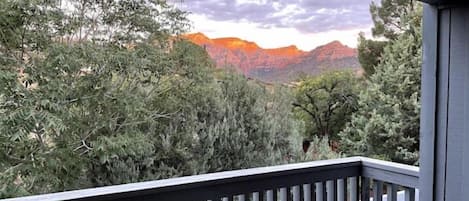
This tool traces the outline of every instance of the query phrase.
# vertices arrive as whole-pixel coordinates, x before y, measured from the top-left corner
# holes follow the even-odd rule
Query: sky
[[[238,37],[242,39],[255,42],[263,48],[273,48],[294,45],[301,49],[308,51],[332,41],[337,40],[351,47],[356,47],[358,32],[364,32],[367,36],[371,35],[372,20],[369,11],[369,5],[372,0],[173,0],[177,7],[190,13],[188,17],[192,22],[191,32],[202,32],[211,38],[230,37]]]

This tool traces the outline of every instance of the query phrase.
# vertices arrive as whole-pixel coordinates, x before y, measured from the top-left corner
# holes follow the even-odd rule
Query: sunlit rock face
[[[256,43],[233,37],[212,39],[209,38],[202,33],[187,34],[183,37],[202,47],[204,47],[212,59],[216,62],[217,66],[221,68],[229,66],[233,67],[248,76],[270,82],[275,81],[281,81],[279,82],[289,81],[295,77],[295,75],[303,73],[308,74],[316,74],[328,69],[345,68],[358,68],[357,50],[346,46],[337,41],[321,46],[309,52],[298,49],[295,45],[271,49],[266,49],[259,47]]]

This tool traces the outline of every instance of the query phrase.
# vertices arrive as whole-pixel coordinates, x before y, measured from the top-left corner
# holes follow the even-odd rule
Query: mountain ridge
[[[300,74],[306,74],[315,75],[328,70],[333,70],[350,68],[355,71],[359,66],[357,55],[357,49],[349,47],[336,40],[316,48],[310,51],[304,51],[293,45],[276,48],[263,48],[254,42],[235,37],[228,37],[211,39],[201,32],[191,34],[183,35],[184,38],[204,48],[215,62],[218,68],[222,68],[228,66],[232,66],[239,71],[247,76],[269,82],[288,82],[293,80]]]

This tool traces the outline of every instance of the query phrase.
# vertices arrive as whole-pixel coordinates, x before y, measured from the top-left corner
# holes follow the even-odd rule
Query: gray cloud
[[[248,0],[242,1],[252,3],[239,3],[235,0],[185,0],[181,8],[192,13],[204,15],[213,20],[222,21],[246,21],[260,24],[261,27],[291,27],[305,33],[314,33],[332,30],[346,30],[356,28],[364,28],[372,24],[369,12],[369,5],[372,0]]]

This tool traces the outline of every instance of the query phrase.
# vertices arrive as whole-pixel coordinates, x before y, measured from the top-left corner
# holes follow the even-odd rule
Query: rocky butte
[[[216,62],[217,66],[221,68],[229,66],[233,67],[249,77],[255,78],[267,82],[289,82],[295,80],[301,73],[315,75],[328,70],[347,69],[357,70],[360,69],[357,57],[357,50],[346,46],[337,41],[326,44],[308,52],[300,50],[295,45],[271,49],[265,49],[252,42],[233,37],[211,39],[202,33],[186,34],[183,37],[200,46],[205,48],[212,59]]]

